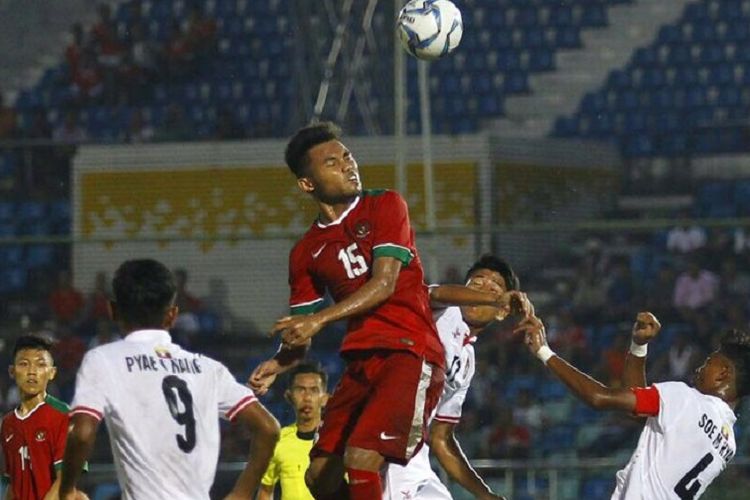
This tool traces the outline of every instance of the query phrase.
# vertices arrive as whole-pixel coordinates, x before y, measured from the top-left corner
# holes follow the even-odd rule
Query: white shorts
[[[429,447],[425,444],[421,449],[409,462],[405,467],[390,462],[384,470],[383,495],[383,500],[411,500],[415,499],[432,500],[452,500],[451,494],[432,469],[429,460]]]

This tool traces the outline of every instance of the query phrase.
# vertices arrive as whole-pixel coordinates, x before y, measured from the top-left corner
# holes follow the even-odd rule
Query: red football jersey
[[[19,499],[42,499],[54,482],[56,475],[55,470],[61,467],[67,436],[69,419],[67,404],[48,395],[43,402],[25,416],[20,417],[14,409],[3,417],[0,432],[5,466],[4,475],[10,480],[14,498]]]
[[[290,252],[289,281],[291,289],[290,306],[293,314],[305,314],[313,312],[322,304],[326,289],[337,303],[357,290],[370,279],[374,259],[380,256],[388,256],[398,258],[403,265],[393,294],[387,301],[375,309],[359,317],[350,318],[341,351],[375,349],[408,350],[441,367],[445,364],[443,351],[432,316],[422,266],[415,247],[414,233],[410,224],[407,205],[401,196],[392,190],[364,191],[337,220],[325,225],[317,220]]]

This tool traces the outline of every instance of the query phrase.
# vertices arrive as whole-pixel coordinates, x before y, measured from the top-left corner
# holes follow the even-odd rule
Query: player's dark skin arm
[[[93,449],[99,424],[97,418],[81,413],[73,415],[70,419],[70,428],[67,439],[61,472],[60,495],[61,500],[75,499],[76,495],[76,487],[85,463]]]
[[[238,478],[232,490],[225,500],[252,499],[260,484],[261,479],[266,470],[271,459],[280,433],[279,423],[262,405],[254,403],[245,407],[237,416],[235,421],[237,425],[245,426],[251,433],[251,443],[248,458],[245,467]]]
[[[608,387],[586,374],[582,372],[558,356],[554,354],[548,361],[546,366],[582,401],[592,407],[599,410],[618,410],[632,414],[635,410],[636,398],[631,389],[617,389]],[[542,347],[547,346],[546,336],[544,326],[537,317],[533,316],[523,320],[514,331],[525,333],[524,341],[531,353],[535,355]]]
[[[478,499],[496,499],[504,497],[496,496],[471,466],[464,454],[454,433],[455,424],[434,420],[430,426],[429,442],[431,450],[451,479],[457,482]]]
[[[364,314],[382,304],[393,294],[402,265],[401,261],[392,257],[378,257],[374,260],[371,278],[359,289],[344,299],[316,313],[304,316],[285,317],[276,322],[272,330],[273,334],[281,334],[284,344],[288,347],[298,347],[303,346],[326,325],[332,322]]]
[[[624,388],[641,387],[647,386],[646,369],[646,356],[639,357],[628,352],[625,359],[625,364],[622,377],[622,383]],[[651,341],[658,333],[661,327],[657,318],[652,314],[648,312],[640,312],[637,316],[636,321],[632,330],[632,341],[638,345],[645,345]]]

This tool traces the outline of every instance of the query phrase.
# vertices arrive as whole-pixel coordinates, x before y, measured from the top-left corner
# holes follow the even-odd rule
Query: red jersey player
[[[260,364],[251,377],[251,386],[260,387],[284,369],[284,364],[302,353],[312,337],[331,322],[347,318],[349,327],[340,349],[348,366],[326,407],[318,439],[312,451],[306,481],[315,498],[342,498],[343,466],[348,474],[350,499],[379,498],[381,493],[379,472],[385,460],[405,464],[421,446],[426,422],[441,393],[444,377],[444,353],[433,321],[421,263],[417,254],[406,202],[394,191],[362,191],[357,162],[339,138],[338,131],[331,123],[320,123],[301,129],[288,143],[285,160],[297,179],[298,188],[312,196],[319,208],[319,217],[290,253],[291,316],[280,319],[272,329],[283,338],[282,348],[275,358]],[[334,299],[334,305],[321,309],[326,291]]]
[[[13,362],[9,370],[19,389],[21,401],[18,407],[3,417],[0,432],[4,463],[4,479],[10,482],[6,498],[21,499],[57,499],[59,486],[59,469],[61,465],[67,436],[69,419],[67,405],[46,393],[48,384],[55,377],[56,371],[51,354],[52,343],[48,339],[26,334],[17,340],[13,353]],[[78,499],[88,498],[79,492]]]

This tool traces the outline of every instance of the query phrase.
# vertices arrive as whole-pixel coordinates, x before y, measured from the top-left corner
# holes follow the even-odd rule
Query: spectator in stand
[[[532,434],[542,430],[544,423],[544,413],[540,404],[534,397],[533,393],[527,389],[523,389],[519,393],[515,404],[512,409],[514,422],[530,430]]]
[[[70,327],[64,326],[58,329],[58,339],[54,346],[54,357],[57,367],[57,383],[59,387],[60,394],[60,398],[66,401],[70,401],[73,395],[75,376],[86,351],[86,344],[81,337],[77,336]]]
[[[95,277],[94,288],[87,297],[83,317],[84,324],[82,329],[92,335],[96,330],[98,323],[103,320],[108,322],[110,317],[109,308],[110,297],[106,273],[102,271],[98,271]]]
[[[154,128],[144,122],[142,111],[138,108],[135,108],[131,114],[129,126],[124,140],[129,143],[142,143],[154,141],[155,133]]]
[[[144,79],[148,82],[153,82],[156,77],[158,69],[159,46],[154,42],[147,38],[144,26],[141,22],[132,26],[130,33],[131,37],[130,54],[133,64],[142,72]]]
[[[115,24],[112,18],[110,5],[106,3],[101,3],[98,7],[98,19],[92,28],[91,33],[92,42],[98,56],[98,60],[101,65],[107,68],[114,68],[119,64],[124,48],[117,36],[117,32]]]
[[[530,455],[531,445],[531,433],[528,427],[515,422],[512,410],[506,406],[499,409],[497,421],[498,423],[490,428],[485,446],[487,447],[484,454],[490,458],[528,459]]]
[[[701,227],[694,225],[683,224],[675,227],[668,232],[667,237],[667,249],[671,252],[681,254],[689,254],[704,247],[707,242],[707,238],[706,231]],[[680,216],[687,219],[690,215],[690,212],[683,212]]]
[[[216,48],[216,36],[217,26],[215,20],[205,15],[201,7],[198,3],[194,3],[190,10],[186,37],[191,50],[195,55],[197,61],[204,61],[214,53]]]
[[[613,386],[619,386],[620,382],[625,366],[625,360],[627,349],[627,337],[618,334],[611,345],[603,350],[602,355],[603,369],[606,379],[606,385]]]
[[[88,49],[83,51],[79,61],[72,74],[72,90],[74,101],[80,104],[85,104],[94,102],[102,96],[104,89],[104,83],[102,70],[97,62],[95,53],[92,50]]]
[[[604,308],[607,303],[607,290],[603,279],[601,275],[595,273],[593,269],[585,268],[577,283],[573,297],[573,301],[574,313],[578,321],[585,323],[598,321]]]
[[[184,268],[179,268],[174,270],[174,274],[177,287],[177,294],[176,303],[181,313],[197,313],[202,307],[201,301],[187,290],[188,274]]]
[[[634,294],[633,283],[629,262],[626,258],[621,258],[613,262],[613,267],[611,271],[611,278],[608,283],[606,296],[607,304],[607,315],[614,320],[626,319],[631,313]]]
[[[85,305],[84,295],[73,286],[70,272],[66,270],[62,270],[58,272],[57,285],[49,297],[49,304],[55,319],[59,325],[72,325],[80,319]]]
[[[173,104],[168,108],[164,124],[155,133],[153,138],[154,142],[177,142],[190,140],[194,135],[192,128],[189,125],[182,108],[178,104]]]
[[[673,307],[673,298],[675,287],[675,275],[674,270],[670,264],[664,264],[659,268],[655,282],[646,287],[645,292],[646,305],[645,310],[651,311],[658,317],[668,322],[676,318],[675,311]]]
[[[566,359],[577,360],[578,364],[585,365],[585,360],[581,358],[586,356],[589,350],[588,343],[583,327],[576,323],[574,316],[570,309],[565,308],[560,310],[558,314],[549,316],[548,323],[548,340],[550,345],[556,352],[560,352]]]
[[[6,139],[15,137],[18,131],[17,126],[17,115],[15,110],[11,107],[6,105],[4,99],[2,92],[0,92],[0,139]]]
[[[700,310],[712,304],[716,298],[719,287],[719,281],[715,274],[699,266],[697,259],[693,258],[688,265],[688,269],[677,278],[674,290],[673,299],[673,303],[676,308],[689,317],[690,313]]]
[[[71,28],[71,40],[65,51],[65,57],[70,75],[74,75],[78,68],[82,55],[86,49],[85,36],[83,28],[80,23],[75,23]]]
[[[172,81],[179,81],[184,79],[192,73],[195,57],[187,37],[182,30],[180,24],[176,19],[172,21],[164,50],[164,59],[166,74],[167,78]]]
[[[739,269],[736,258],[730,257],[722,262],[720,275],[721,291],[721,295],[722,299],[726,299],[746,297],[750,294],[750,276],[745,269]]]
[[[84,142],[88,139],[86,131],[78,124],[78,113],[74,110],[69,110],[66,114],[63,122],[53,133],[53,140],[58,143],[75,145]]]

